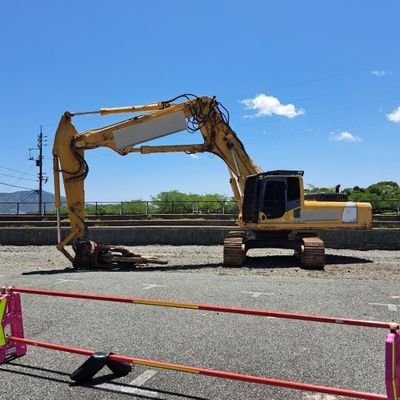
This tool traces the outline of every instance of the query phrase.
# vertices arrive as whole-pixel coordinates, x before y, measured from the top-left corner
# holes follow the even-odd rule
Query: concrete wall
[[[197,227],[183,226],[175,227],[171,226],[159,227],[145,226],[141,227],[90,227],[90,238],[98,243],[121,245],[148,245],[152,244],[179,245],[209,245],[222,244],[227,233],[232,230],[232,227]],[[319,232],[320,236],[325,242],[327,248],[341,248],[366,250],[371,249],[389,249],[400,250],[400,229],[375,229],[370,231],[329,231]],[[57,240],[56,228],[40,228],[25,227],[21,228],[0,228],[0,244],[5,245],[55,245]],[[62,229],[63,236],[67,235],[68,229]]]

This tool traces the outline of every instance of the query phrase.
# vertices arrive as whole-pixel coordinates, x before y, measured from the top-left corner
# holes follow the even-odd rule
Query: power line
[[[35,191],[28,192],[28,194],[20,201],[22,202],[26,202],[30,199],[33,198],[31,197],[37,193],[36,189]]]
[[[16,178],[18,180],[25,180],[32,181],[36,182],[36,179],[24,178],[12,175],[5,174],[0,172],[0,175],[5,176],[11,178]]]
[[[18,170],[6,167],[0,165],[0,168],[14,172],[16,172],[20,174],[32,176],[36,176],[33,174],[22,173],[20,170]]]
[[[9,184],[8,183],[0,182],[0,186],[1,185],[17,188],[33,191],[36,191],[36,189],[29,188],[21,186]]]

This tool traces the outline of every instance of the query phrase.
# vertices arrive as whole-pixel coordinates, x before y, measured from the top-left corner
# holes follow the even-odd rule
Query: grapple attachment
[[[154,257],[149,257],[134,253],[124,247],[109,245],[98,244],[93,241],[78,241],[73,244],[73,248],[75,252],[75,257],[73,263],[74,268],[79,269],[118,269],[122,267],[132,267],[145,264],[167,264],[167,262]]]

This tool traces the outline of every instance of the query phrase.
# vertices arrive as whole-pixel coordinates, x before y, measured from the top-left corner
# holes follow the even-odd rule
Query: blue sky
[[[43,189],[53,192],[51,150],[54,133],[59,119],[64,110],[77,111],[94,110],[103,107],[125,106],[169,99],[182,93],[215,96],[230,110],[232,126],[244,143],[253,160],[265,170],[282,169],[303,169],[305,184],[317,186],[367,186],[381,180],[399,181],[400,161],[398,146],[400,131],[400,78],[399,25],[400,5],[398,1],[347,0],[325,1],[235,1],[114,1],[14,1],[2,2],[0,14],[0,127],[2,138],[0,169],[0,192],[19,190],[6,184],[36,189],[37,169],[33,161],[28,161],[28,148],[35,147],[40,124],[47,137],[44,166],[49,179]],[[147,199],[160,192],[174,189],[194,193],[219,193],[230,195],[229,176],[223,161],[206,154],[193,157],[183,154],[139,155],[120,156],[106,149],[87,151],[90,172],[86,182],[86,200],[101,201]],[[83,117],[75,120],[78,130],[106,125],[111,121],[105,117]],[[199,138],[188,133],[181,133],[156,141],[165,144],[199,142]]]

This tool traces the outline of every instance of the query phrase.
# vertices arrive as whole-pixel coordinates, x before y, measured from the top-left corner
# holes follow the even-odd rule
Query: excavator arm
[[[58,216],[61,205],[60,184],[60,172],[63,180],[68,209],[71,231],[63,240],[61,236],[60,223],[58,223],[58,248],[79,268],[89,268],[110,258],[107,249],[100,247],[90,240],[85,222],[85,208],[84,181],[89,169],[85,159],[85,151],[101,147],[107,147],[121,155],[132,153],[144,154],[170,152],[183,152],[187,153],[210,152],[220,157],[226,163],[230,176],[230,181],[235,198],[240,208],[242,207],[245,182],[248,176],[260,173],[261,169],[253,163],[240,140],[230,126],[227,111],[215,98],[184,95],[171,100],[140,106],[102,109],[94,112],[74,113],[67,112],[62,116],[56,132],[53,149],[53,160],[55,191],[55,203]],[[143,113],[114,124],[80,133],[75,128],[72,121],[74,116],[97,114],[104,115],[119,114],[122,113]],[[201,132],[204,143],[184,145],[154,146],[137,146],[150,140],[184,130]],[[64,247],[71,242],[76,256],[71,255]],[[179,103],[175,101],[185,99]]]

